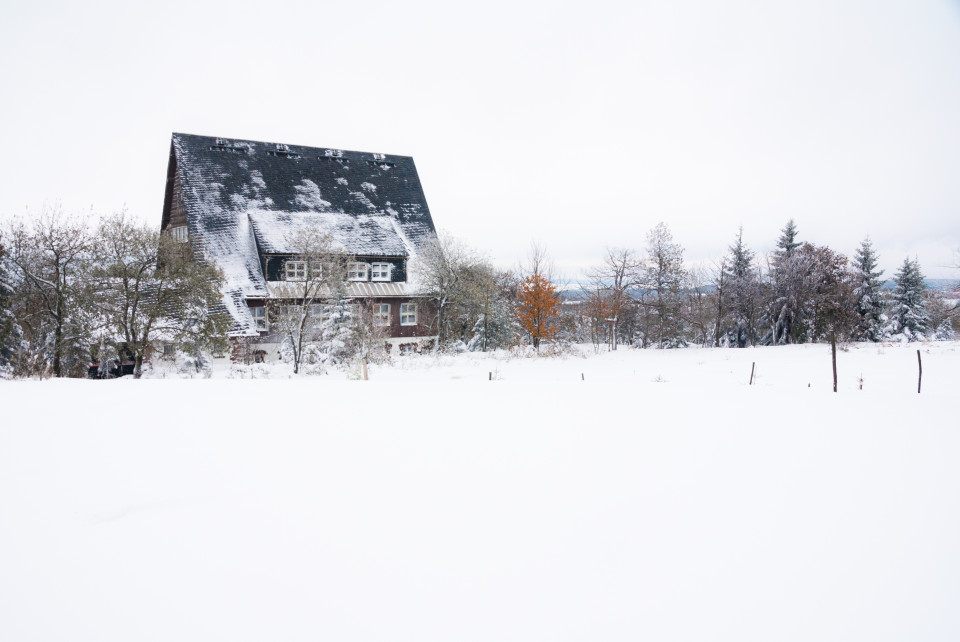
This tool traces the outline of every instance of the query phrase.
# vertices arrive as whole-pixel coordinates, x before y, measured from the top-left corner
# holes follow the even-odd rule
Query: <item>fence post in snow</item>
[[[922,369],[921,352],[918,348],[917,352],[918,362],[918,395],[921,391],[922,375]]]

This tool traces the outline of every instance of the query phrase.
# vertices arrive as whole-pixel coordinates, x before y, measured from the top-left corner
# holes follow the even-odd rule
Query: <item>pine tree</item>
[[[857,339],[879,342],[883,336],[883,322],[882,318],[883,306],[881,295],[882,279],[883,270],[877,270],[878,257],[869,238],[864,239],[855,254],[853,263],[858,283],[855,293],[857,301],[856,307],[859,320],[855,335]]]
[[[742,348],[756,341],[756,321],[759,291],[759,284],[757,274],[753,264],[754,254],[743,243],[743,231],[741,227],[734,245],[729,246],[729,260],[725,262],[724,287],[723,295],[727,301],[727,307],[731,316],[731,324],[726,333],[732,345]]]
[[[530,335],[534,348],[538,350],[542,341],[552,339],[557,332],[556,318],[559,312],[561,301],[560,296],[553,284],[542,273],[534,272],[523,279],[519,288],[517,314],[518,320],[523,329]]]
[[[790,258],[794,252],[802,243],[796,241],[798,230],[794,220],[790,219],[781,231],[781,235],[777,243],[777,249],[778,256],[785,258]]]
[[[890,334],[902,337],[908,341],[921,340],[925,337],[930,321],[925,298],[926,288],[918,260],[911,261],[908,256],[894,277],[896,285],[893,295],[893,302],[890,313],[889,330]]]
[[[666,224],[661,222],[648,233],[647,263],[644,272],[645,286],[652,292],[642,304],[651,314],[649,319],[651,334],[656,337],[658,347],[663,348],[683,344],[680,314],[682,299],[682,290],[686,274],[683,264],[683,249],[681,245],[673,242],[672,234]]]
[[[772,311],[773,331],[773,344],[797,343],[803,309],[802,293],[805,269],[797,249],[802,245],[796,239],[798,231],[794,221],[791,218],[781,232],[773,258],[772,267],[772,274],[774,294]]]

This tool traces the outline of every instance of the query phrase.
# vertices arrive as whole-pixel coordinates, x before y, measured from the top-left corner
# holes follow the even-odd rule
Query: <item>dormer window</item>
[[[170,232],[173,239],[179,242],[188,242],[188,229],[186,225],[183,225],[170,228]]]
[[[268,328],[266,310],[264,306],[254,306],[249,308],[251,315],[253,318],[257,330],[266,331]]]
[[[306,280],[307,272],[307,261],[290,260],[285,262],[284,267],[284,272],[285,280],[290,281],[302,281]]]
[[[390,271],[391,265],[388,263],[373,263],[371,266],[371,281],[390,281]]]
[[[351,262],[348,264],[347,277],[347,281],[368,281],[368,271],[369,265],[364,262]]]

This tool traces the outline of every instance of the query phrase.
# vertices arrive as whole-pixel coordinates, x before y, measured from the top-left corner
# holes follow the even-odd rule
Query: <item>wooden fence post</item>
[[[919,368],[918,377],[918,395],[921,391],[922,375],[922,369],[921,352],[918,348],[917,352],[918,362],[918,370]]]
[[[833,391],[837,393],[837,383],[838,379],[837,372],[837,350],[836,337],[835,333],[831,333],[830,337],[831,343],[832,370],[833,372]]]

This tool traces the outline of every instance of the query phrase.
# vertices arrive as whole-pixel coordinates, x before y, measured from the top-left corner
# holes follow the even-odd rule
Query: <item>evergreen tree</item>
[[[957,336],[954,330],[950,319],[945,319],[936,329],[934,333],[934,340],[939,341],[952,341],[956,340]]]
[[[893,295],[893,302],[890,312],[888,329],[890,334],[900,336],[908,341],[921,340],[925,337],[930,321],[926,305],[926,288],[918,260],[911,261],[908,256],[894,277],[896,285]]]
[[[798,231],[794,221],[791,218],[781,232],[773,258],[772,267],[773,293],[773,304],[771,312],[773,344],[797,343],[803,311],[802,293],[805,268],[803,257],[797,250],[802,245],[796,239]]]
[[[681,245],[673,242],[672,234],[666,224],[661,222],[648,233],[647,263],[644,272],[645,287],[650,290],[650,294],[642,304],[651,314],[649,320],[651,338],[655,337],[660,348],[682,345],[683,341],[680,313],[682,302],[682,290],[686,274],[683,264],[683,249]]]
[[[730,314],[730,326],[726,332],[730,345],[742,348],[756,342],[756,323],[759,289],[759,281],[753,264],[754,253],[743,244],[743,231],[741,227],[734,245],[729,246],[729,259],[725,262],[724,287],[723,295],[727,302],[726,307]]]
[[[859,320],[855,334],[856,338],[875,342],[881,340],[883,335],[883,322],[882,318],[883,306],[881,295],[882,279],[883,270],[877,270],[878,257],[869,238],[864,239],[855,254],[853,264],[856,273],[857,283],[855,294],[857,302],[856,307]]]

